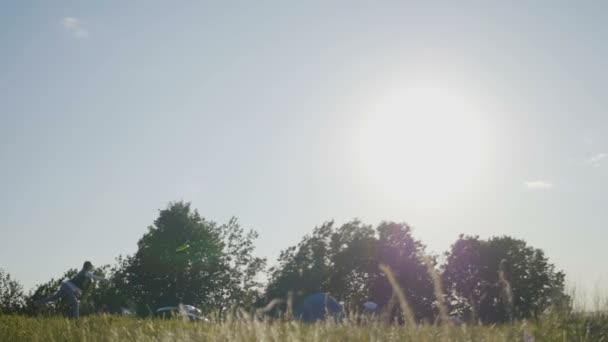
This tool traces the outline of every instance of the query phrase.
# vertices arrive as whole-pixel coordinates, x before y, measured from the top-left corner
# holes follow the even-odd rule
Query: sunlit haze
[[[461,233],[486,237],[509,234],[545,251],[552,263],[567,272],[567,283],[589,298],[608,281],[606,266],[608,233],[608,103],[606,88],[608,81],[608,5],[542,1],[519,6],[511,2],[436,5],[425,2],[240,2],[171,2],[11,1],[0,12],[0,266],[30,288],[90,259],[96,264],[112,263],[115,257],[135,252],[139,239],[169,201],[190,201],[203,217],[222,223],[236,215],[243,226],[259,231],[255,253],[274,263],[281,250],[296,243],[316,226],[331,219],[341,224],[356,218],[374,226],[385,219],[408,223],[433,254],[443,254]]]

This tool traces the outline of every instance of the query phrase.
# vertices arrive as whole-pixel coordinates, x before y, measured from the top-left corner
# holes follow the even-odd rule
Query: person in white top
[[[63,282],[57,292],[51,296],[45,299],[36,302],[36,305],[40,305],[59,300],[60,298],[64,298],[68,300],[72,309],[72,318],[79,318],[79,302],[77,296],[79,294],[88,287],[93,280],[101,280],[105,278],[101,275],[93,274],[94,268],[90,261],[86,261],[83,266],[82,270],[72,278]]]

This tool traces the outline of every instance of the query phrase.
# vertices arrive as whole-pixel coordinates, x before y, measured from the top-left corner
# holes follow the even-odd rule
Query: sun
[[[481,102],[462,89],[445,87],[440,84],[417,83],[406,86],[392,87],[373,100],[363,116],[358,122],[355,148],[357,167],[361,172],[363,181],[374,191],[389,196],[393,199],[410,198],[427,203],[445,204],[442,200],[461,197],[482,181],[488,165],[489,157],[490,134]]]

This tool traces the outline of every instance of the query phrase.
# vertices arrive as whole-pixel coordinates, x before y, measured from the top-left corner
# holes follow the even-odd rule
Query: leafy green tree
[[[251,304],[255,300],[258,284],[255,280],[257,274],[265,267],[265,260],[253,256],[254,247],[253,242],[257,235],[254,231],[245,232],[234,218],[226,225],[218,225],[201,217],[197,211],[191,209],[189,203],[177,202],[169,205],[167,209],[161,210],[159,216],[138,243],[138,251],[128,259],[128,265],[125,269],[125,282],[130,288],[129,293],[138,304],[138,313],[143,314],[158,307],[181,303],[197,305],[206,310],[217,309],[221,310],[231,306]]]
[[[294,293],[296,303],[302,296],[316,292],[328,292],[352,308],[359,309],[362,302],[368,298],[382,305],[387,304],[392,296],[393,290],[385,276],[379,269],[379,264],[386,264],[393,270],[400,284],[405,290],[418,318],[430,318],[433,314],[433,287],[426,267],[420,258],[424,251],[424,246],[412,237],[410,227],[405,224],[383,222],[375,229],[358,221],[352,221],[336,229],[332,221],[314,229],[312,235],[304,237],[300,243],[285,250],[280,255],[277,266],[271,268],[266,294],[267,301],[277,298],[285,298],[288,292]]]
[[[430,321],[434,320],[436,313],[435,305],[436,301],[433,289],[433,282],[427,266],[421,258],[428,257],[425,250],[426,246],[413,237],[411,227],[405,223],[383,222],[377,227],[378,237],[378,264],[387,265],[393,272],[398,283],[403,290],[416,319]],[[379,273],[372,285],[372,298],[380,304],[387,305],[393,292],[390,284],[384,274]]]
[[[267,300],[286,297],[290,292],[297,303],[305,295],[319,292],[328,292],[349,304],[355,305],[369,296],[369,279],[376,275],[378,269],[375,256],[376,246],[375,232],[370,226],[366,226],[357,221],[352,221],[336,229],[333,222],[327,222],[313,230],[313,234],[305,236],[297,246],[293,246],[281,252],[277,266],[270,269],[270,280],[266,290],[266,296]]]
[[[375,231],[372,226],[363,224],[356,220],[343,225],[332,235],[330,243],[331,267],[329,274],[328,292],[339,295],[341,300],[353,307],[360,308],[360,304],[372,297],[370,285],[379,278],[378,265],[378,242]]]
[[[281,252],[276,266],[269,268],[269,281],[266,288],[264,301],[268,303],[274,300],[294,300],[298,303],[305,295],[318,292],[328,292],[326,279],[329,275],[329,262],[328,255],[330,237],[333,232],[333,222],[328,222],[314,229],[312,235],[306,235],[297,246],[292,246]],[[275,308],[275,312],[286,311],[285,303]]]
[[[98,281],[85,292],[83,299],[91,312],[104,313],[115,313],[120,312],[121,308],[127,308],[134,311],[136,306],[131,297],[131,291],[126,278],[126,269],[128,265],[129,258],[118,257],[114,266],[107,265],[97,268],[97,273],[103,273],[106,279],[102,281]]]
[[[24,305],[24,301],[23,288],[21,284],[17,281],[12,278],[9,273],[6,272],[2,269],[0,269],[0,314],[12,314],[17,313],[21,311]]]
[[[477,237],[462,236],[453,244],[450,252],[446,253],[447,259],[443,269],[443,281],[453,310],[460,313],[466,317],[478,319],[485,323],[503,322],[512,319],[520,319],[536,317],[552,306],[568,305],[569,299],[564,292],[565,273],[556,270],[554,265],[549,262],[543,251],[527,245],[525,241],[505,236],[482,240]]]
[[[236,218],[232,218],[228,223],[218,227],[218,231],[220,238],[223,243],[223,251],[220,262],[223,266],[226,277],[224,289],[222,287],[221,296],[216,297],[216,302],[221,305],[228,306],[244,306],[253,304],[260,297],[260,293],[263,285],[258,279],[259,274],[266,268],[266,259],[253,256],[255,248],[254,242],[258,237],[258,233],[253,230],[247,231],[241,227]]]

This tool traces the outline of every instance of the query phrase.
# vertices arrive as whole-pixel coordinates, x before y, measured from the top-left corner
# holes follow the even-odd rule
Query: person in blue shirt
[[[93,274],[94,268],[90,261],[86,261],[83,266],[82,270],[70,279],[63,282],[56,293],[49,297],[36,302],[36,305],[41,305],[56,301],[64,297],[70,304],[72,311],[72,318],[79,318],[79,306],[78,295],[89,286],[92,281],[105,279],[102,275]]]

